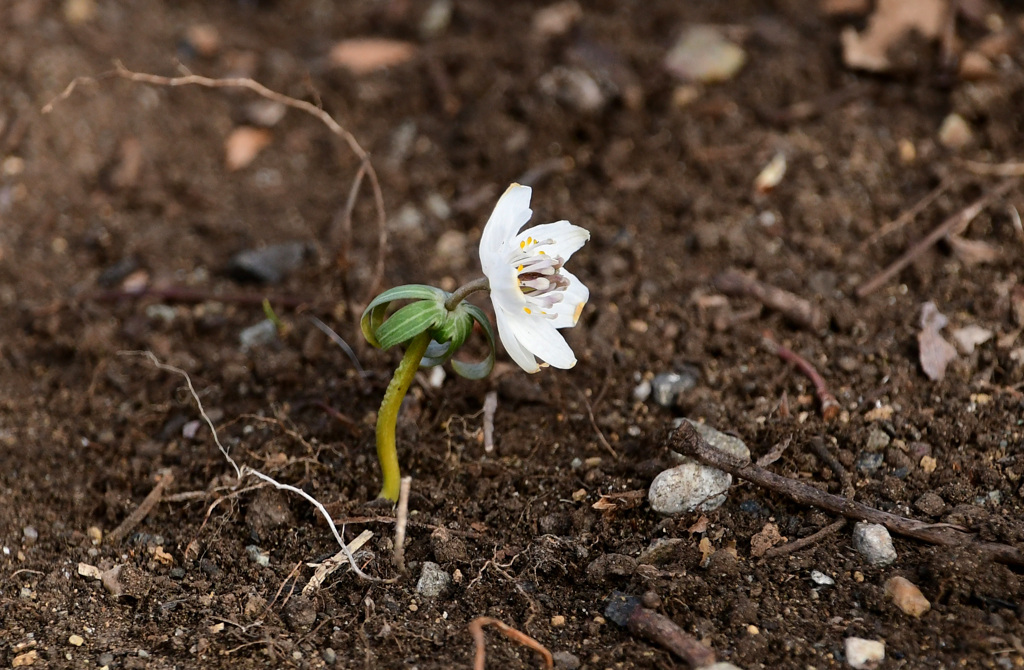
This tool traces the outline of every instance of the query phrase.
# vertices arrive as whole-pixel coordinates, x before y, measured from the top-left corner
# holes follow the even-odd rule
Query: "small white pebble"
[[[845,652],[848,664],[855,669],[870,668],[885,659],[885,647],[884,642],[854,637],[845,639]]]
[[[887,529],[883,525],[860,522],[855,525],[854,532],[854,544],[856,549],[871,564],[877,566],[884,566],[893,563],[897,558],[897,553],[893,545],[891,537]]]

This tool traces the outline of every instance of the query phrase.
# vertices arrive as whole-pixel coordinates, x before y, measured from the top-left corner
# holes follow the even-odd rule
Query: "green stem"
[[[481,277],[459,288],[446,300],[445,305],[446,309],[450,312],[456,309],[457,306],[471,294],[478,291],[489,290],[489,280],[485,277]]]
[[[383,484],[379,497],[395,502],[399,499],[400,473],[396,444],[396,426],[399,410],[431,339],[427,332],[423,332],[413,338],[409,343],[403,358],[386,390],[377,418],[376,439],[377,452],[383,475]]]

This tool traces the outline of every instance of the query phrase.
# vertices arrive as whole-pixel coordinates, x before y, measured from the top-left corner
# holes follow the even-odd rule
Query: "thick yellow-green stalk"
[[[396,502],[399,496],[400,474],[396,444],[396,424],[399,411],[403,400],[419,367],[431,339],[429,333],[422,332],[409,341],[405,354],[386,391],[377,417],[376,442],[378,457],[382,469],[383,483],[379,497]]]

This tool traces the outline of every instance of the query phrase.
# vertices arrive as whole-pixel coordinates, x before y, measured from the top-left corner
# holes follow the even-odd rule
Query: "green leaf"
[[[454,359],[450,360],[453,370],[462,377],[470,379],[481,379],[489,375],[494,367],[496,346],[494,330],[488,316],[478,307],[468,303],[462,303],[472,320],[480,324],[488,340],[489,352],[484,360],[474,363],[465,362]]]
[[[420,367],[427,368],[442,365],[448,361],[454,352],[450,342],[440,343],[432,339],[420,363]]]
[[[383,348],[379,340],[378,332],[385,321],[386,312],[391,302],[399,300],[436,300],[442,305],[449,295],[446,291],[430,286],[414,284],[396,287],[383,292],[371,301],[362,314],[360,326],[365,339],[374,347]]]
[[[374,334],[382,349],[386,349],[409,340],[423,332],[433,328],[445,317],[446,310],[442,302],[432,299],[425,299],[411,303],[399,309],[380,326]]]

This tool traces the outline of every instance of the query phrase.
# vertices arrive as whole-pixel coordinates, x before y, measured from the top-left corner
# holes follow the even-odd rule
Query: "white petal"
[[[562,336],[547,318],[539,315],[517,314],[511,313],[506,315],[514,336],[528,351],[552,366],[563,369],[568,369],[574,367],[577,361],[571,349]]]
[[[502,250],[511,246],[511,241],[519,230],[532,217],[532,211],[529,206],[532,193],[532,188],[513,183],[500,198],[485,226],[481,236],[479,251],[484,272],[488,275],[498,264],[506,261]]]
[[[582,309],[589,299],[589,290],[579,279],[563,268],[559,273],[570,281],[569,285],[563,293],[563,300],[546,311],[558,315],[550,321],[558,329],[576,326]]]
[[[495,312],[499,336],[508,354],[519,366],[529,373],[536,373],[540,368],[535,359],[518,340],[506,312],[499,305],[495,303]]]
[[[564,220],[552,223],[537,225],[522,232],[515,240],[516,245],[530,236],[535,240],[553,240],[552,244],[541,247],[548,255],[561,257],[565,262],[590,239],[590,232],[583,228],[572,224]]]

